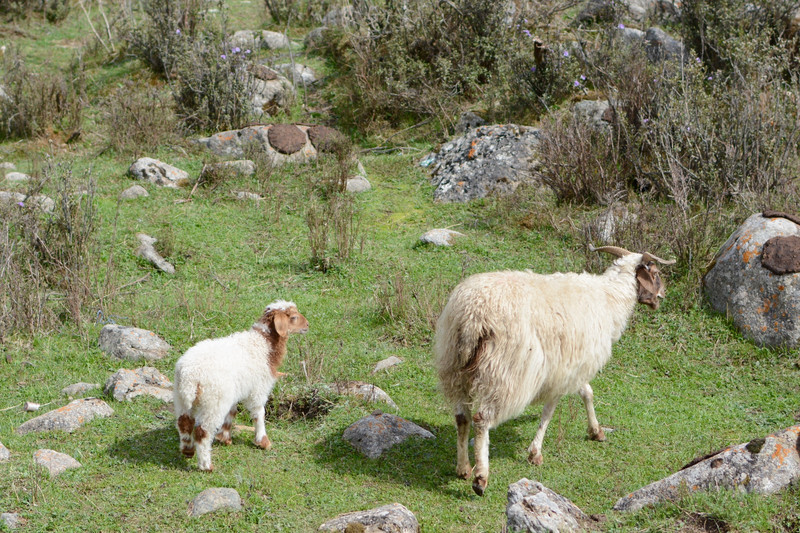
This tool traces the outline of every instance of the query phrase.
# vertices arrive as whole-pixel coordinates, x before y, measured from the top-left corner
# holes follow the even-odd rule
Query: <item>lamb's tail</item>
[[[202,393],[202,385],[195,380],[187,376],[183,376],[179,368],[176,369],[173,387],[173,398],[175,409],[176,417],[189,411],[195,406],[197,401]]]

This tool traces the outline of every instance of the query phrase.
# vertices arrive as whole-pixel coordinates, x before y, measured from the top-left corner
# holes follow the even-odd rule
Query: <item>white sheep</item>
[[[435,341],[435,363],[444,395],[454,407],[457,430],[457,475],[466,480],[472,471],[467,453],[471,419],[475,426],[475,463],[473,489],[482,496],[488,482],[488,430],[518,415],[532,402],[545,403],[538,430],[529,448],[528,462],[541,465],[543,438],[558,401],[565,394],[577,392],[584,401],[589,423],[589,438],[601,441],[606,437],[595,416],[592,389],[588,383],[610,358],[613,343],[620,338],[638,301],[656,310],[665,294],[658,267],[653,263],[672,264],[648,253],[638,254],[617,247],[608,246],[595,249],[616,255],[618,259],[601,275],[569,273],[542,275],[527,271],[491,272],[470,276],[455,288],[437,322]]]
[[[279,300],[268,305],[262,316],[248,331],[238,332],[222,338],[204,340],[189,349],[176,361],[173,396],[176,424],[180,439],[180,450],[184,456],[191,458],[197,449],[199,469],[212,472],[211,447],[213,436],[225,444],[231,444],[231,427],[240,401],[250,411],[255,423],[255,444],[263,449],[270,449],[271,443],[265,432],[265,405],[278,378],[282,375],[278,370],[286,354],[286,343],[289,333],[305,333],[310,325],[293,302]]]

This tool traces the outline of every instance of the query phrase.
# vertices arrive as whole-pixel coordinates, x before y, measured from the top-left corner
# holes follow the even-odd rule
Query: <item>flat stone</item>
[[[79,382],[68,386],[62,389],[61,393],[66,396],[76,396],[84,393],[90,390],[100,388],[100,384],[92,383]]]
[[[420,532],[420,526],[414,514],[402,504],[394,503],[370,510],[354,512],[343,514],[321,525],[317,531],[331,531],[345,533],[416,533]]]
[[[33,458],[36,464],[46,469],[51,477],[55,477],[67,470],[82,467],[81,463],[68,455],[48,449],[40,449],[34,452]]]
[[[188,510],[188,516],[195,517],[220,510],[239,511],[243,508],[240,495],[235,489],[229,488],[210,488],[203,491],[190,502]]]
[[[373,459],[380,457],[384,451],[405,441],[412,436],[418,436],[424,438],[435,438],[432,433],[409,421],[397,416],[376,411],[372,414],[357,421],[347,428],[343,434],[343,439],[351,444],[361,453],[367,457]]]
[[[149,193],[145,188],[140,185],[133,185],[120,193],[119,196],[120,199],[134,199],[142,197],[149,197]]]
[[[8,182],[19,183],[26,182],[31,179],[29,175],[19,172],[13,171],[5,174],[5,178]]]
[[[5,462],[9,460],[10,456],[10,452],[7,447],[5,447],[0,441],[0,462]]]
[[[508,531],[537,533],[556,532],[582,532],[594,529],[593,523],[590,517],[568,499],[558,494],[540,483],[523,478],[519,481],[509,486],[506,511]]]
[[[800,424],[772,434],[765,437],[737,445],[693,462],[675,474],[630,493],[616,502],[614,511],[633,511],[665,501],[674,501],[690,493],[726,488],[748,493],[772,494],[800,480]]]
[[[769,239],[764,245],[761,260],[763,266],[772,272],[779,275],[796,273],[800,271],[800,236],[795,235],[793,236],[780,236]]]
[[[160,270],[168,274],[175,274],[175,267],[162,256],[158,252],[153,245],[158,242],[156,238],[143,233],[137,233],[136,236],[140,242],[140,246],[136,249],[135,254],[140,257],[148,261]]]
[[[451,246],[456,238],[465,236],[463,234],[454,230],[444,229],[432,229],[420,236],[420,242],[432,244],[439,246]]]
[[[147,330],[115,324],[107,324],[102,328],[99,338],[99,348],[108,354],[120,359],[131,360],[155,360],[164,358],[171,348],[169,344],[154,333]]]
[[[104,393],[111,396],[118,401],[130,401],[141,395],[149,395],[166,402],[172,402],[172,384],[166,376],[153,367],[142,367],[137,369],[121,369],[108,378],[104,386]]]
[[[403,362],[399,357],[395,356],[391,356],[379,362],[378,362],[372,372],[373,374],[377,373],[381,371],[397,365]]]
[[[8,171],[9,170],[16,170],[16,165],[12,162],[0,162],[0,170]]]
[[[301,150],[306,145],[306,135],[297,126],[290,124],[276,124],[269,129],[268,138],[271,146],[280,153],[287,154],[292,154]]]
[[[242,201],[246,201],[250,200],[255,201],[260,201],[265,198],[258,194],[246,191],[233,191],[231,194],[238,200]]]
[[[88,423],[96,417],[104,418],[112,416],[114,411],[106,402],[97,398],[87,398],[85,399],[77,399],[62,407],[36,417],[25,422],[16,429],[17,435],[23,435],[33,432],[45,432],[57,430],[71,432]]]
[[[330,150],[338,137],[342,137],[342,134],[336,129],[320,125],[309,127],[307,133],[309,138],[314,147],[321,152],[326,152]]]
[[[370,403],[383,402],[396,409],[399,408],[387,393],[377,386],[361,381],[348,381],[335,384],[335,389],[338,394],[354,396]]]

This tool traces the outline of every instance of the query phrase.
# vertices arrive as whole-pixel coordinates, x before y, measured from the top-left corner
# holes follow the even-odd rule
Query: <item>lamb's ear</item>
[[[663,286],[661,282],[658,268],[652,264],[642,264],[637,265],[636,272],[636,276],[638,287],[638,302],[647,305],[653,309],[658,309],[660,303],[659,296],[663,296]]]
[[[281,337],[285,337],[288,335],[289,319],[286,313],[280,312],[276,312],[273,316],[273,322],[275,330]]]

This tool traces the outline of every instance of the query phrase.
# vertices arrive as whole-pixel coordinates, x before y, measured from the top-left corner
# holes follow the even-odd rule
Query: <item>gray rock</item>
[[[388,394],[380,388],[374,385],[360,381],[349,381],[341,383],[337,383],[331,388],[336,390],[337,394],[354,396],[370,403],[383,402],[396,409],[399,408]]]
[[[308,66],[298,63],[288,63],[277,65],[275,68],[282,73],[296,85],[309,85],[315,82],[317,79],[316,73]]]
[[[4,462],[9,460],[10,456],[10,452],[7,447],[5,447],[0,441],[0,462]]]
[[[287,37],[282,33],[272,31],[262,30],[260,34],[259,44],[262,49],[266,49],[273,50],[289,48],[291,47],[291,43]]]
[[[250,192],[246,191],[232,191],[232,195],[238,200],[243,201],[253,200],[254,201],[260,201],[265,198],[255,193]]]
[[[436,229],[433,229],[426,232],[420,236],[420,242],[432,244],[438,246],[451,246],[456,239],[465,235],[453,230],[441,228]]]
[[[5,203],[25,203],[26,195],[18,192],[0,191],[0,202]]]
[[[203,179],[212,173],[222,173],[226,176],[230,175],[234,177],[248,177],[255,174],[256,168],[254,161],[242,159],[241,160],[227,161],[205,164],[202,169],[198,179]]]
[[[472,129],[478,127],[485,125],[487,123],[484,119],[473,112],[469,111],[461,114],[460,118],[455,127],[455,133],[459,134],[463,134]]]
[[[432,433],[409,421],[394,415],[377,411],[372,414],[357,421],[348,427],[343,434],[343,438],[352,445],[361,453],[367,457],[373,459],[380,457],[385,450],[405,441],[412,436],[418,436],[424,438],[435,438]]]
[[[16,429],[17,435],[23,435],[33,432],[45,432],[57,430],[71,432],[98,417],[104,418],[112,416],[115,411],[105,402],[97,398],[88,398],[84,399],[77,399],[62,407],[36,417],[25,422]]]
[[[137,369],[121,369],[108,378],[104,386],[104,393],[111,396],[118,401],[129,401],[141,395],[149,395],[166,402],[172,402],[172,384],[167,377],[152,367],[142,367]]]
[[[575,117],[580,121],[598,130],[607,130],[613,120],[613,110],[610,106],[608,100],[582,100],[574,104],[572,111]]]
[[[255,32],[251,30],[240,30],[228,37],[228,43],[231,48],[238,47],[244,50],[254,50],[256,47],[256,43]]]
[[[264,80],[257,78],[252,78],[250,82],[251,105],[253,114],[258,117],[264,114],[274,114],[276,111],[289,108],[296,97],[296,92],[292,83],[286,78],[279,75],[276,79],[268,80]]]
[[[647,56],[650,61],[657,63],[666,60],[684,60],[686,56],[683,44],[670,36],[665,32],[659,28],[654,27],[647,30],[644,35]]]
[[[41,210],[46,213],[53,213],[55,206],[55,201],[47,196],[43,195],[32,195],[34,196],[29,196],[25,199],[25,203],[39,208]]]
[[[419,524],[414,514],[404,506],[398,503],[392,503],[372,510],[355,512],[343,514],[321,525],[317,531],[331,531],[343,533],[357,532],[366,533],[417,533],[421,530]]]
[[[220,510],[239,511],[242,509],[242,503],[240,495],[235,489],[229,488],[211,488],[203,491],[190,502],[188,510],[189,516],[195,517]]]
[[[138,240],[140,241],[140,245],[135,252],[136,255],[143,258],[151,263],[160,270],[168,274],[175,274],[175,267],[160,255],[154,247],[153,245],[158,242],[156,238],[150,236],[143,233],[137,233],[136,235]]]
[[[717,490],[721,488],[732,489],[747,493],[772,494],[800,480],[800,451],[798,445],[800,434],[800,426],[794,426],[759,439],[737,445],[692,463],[675,474],[633,492],[617,501],[613,510],[622,511],[634,511],[660,502],[676,500],[687,494],[700,491]]]
[[[26,174],[19,172],[13,171],[5,174],[6,181],[14,183],[21,183],[30,181],[30,176]]]
[[[360,193],[368,191],[371,189],[371,183],[364,177],[359,175],[348,178],[346,182],[346,188],[347,192],[354,193]]]
[[[120,193],[119,198],[127,200],[128,199],[134,199],[142,197],[149,197],[149,193],[145,188],[140,185],[133,185]]]
[[[625,5],[631,17],[640,22],[646,21],[649,17],[654,16],[663,19],[671,19],[676,20],[679,16],[681,11],[680,8],[681,4],[680,0],[623,0],[623,5]]]
[[[12,162],[0,162],[0,171],[11,171],[16,170],[16,165]]]
[[[355,22],[353,6],[348,4],[340,7],[333,8],[326,13],[323,18],[322,21],[323,26],[330,27],[342,27],[342,28],[355,26]]]
[[[2,513],[0,516],[0,523],[10,530],[18,528],[24,525],[25,520],[20,517],[18,513]]]
[[[136,361],[141,359],[150,360],[163,359],[171,348],[169,344],[154,333],[147,330],[115,324],[107,324],[102,328],[99,338],[99,347],[105,352],[117,358]]]
[[[523,478],[519,481],[510,485],[508,490],[506,511],[507,517],[507,528],[509,532],[526,532],[533,533],[556,532],[581,532],[594,529],[591,518],[569,500],[551,490],[540,483]]]
[[[61,393],[66,396],[76,396],[84,393],[90,390],[95,389],[100,387],[100,384],[92,383],[79,382],[68,386],[62,389]]]
[[[293,162],[300,163],[309,161],[317,157],[317,151],[311,142],[306,137],[306,143],[299,151],[289,154],[281,153],[270,144],[269,135],[272,125],[261,125],[248,127],[238,130],[233,130],[216,133],[210,137],[198,138],[195,142],[221,157],[229,157],[242,158],[244,154],[244,147],[248,145],[254,145],[264,151],[273,166],[279,166],[287,162]],[[303,125],[295,126],[307,137],[309,126]]]
[[[395,356],[391,356],[379,362],[378,362],[372,372],[373,374],[377,373],[381,371],[397,365],[403,362],[399,357]]]
[[[645,33],[641,30],[627,27],[624,27],[617,30],[623,41],[631,45],[643,45]]]
[[[134,179],[145,180],[159,186],[171,188],[177,188],[185,186],[189,184],[189,175],[187,172],[168,164],[152,158],[144,157],[134,162],[129,169],[129,173]]]
[[[443,202],[464,202],[496,193],[506,195],[513,193],[519,184],[536,182],[534,171],[535,164],[534,152],[539,142],[539,129],[508,124],[483,126],[471,130],[465,135],[445,144],[436,156],[435,161],[430,167],[432,171],[432,181],[435,187],[434,199]]]
[[[34,462],[48,471],[50,477],[55,477],[67,470],[82,467],[81,463],[68,455],[48,449],[39,449],[33,454]]]
[[[765,268],[762,262],[763,247],[769,240],[779,236],[800,236],[800,224],[783,217],[766,218],[759,213],[751,216],[735,231],[717,253],[710,269],[703,278],[703,290],[714,310],[728,315],[743,335],[762,346],[784,346],[794,347],[800,345],[800,272],[778,275]]]
[[[312,50],[321,46],[325,39],[325,34],[328,29],[327,27],[318,27],[313,29],[307,33],[304,39],[304,45],[307,50]]]

